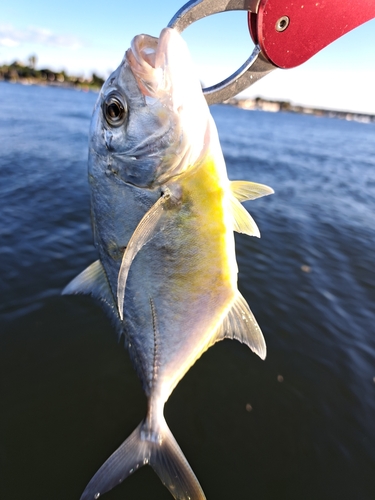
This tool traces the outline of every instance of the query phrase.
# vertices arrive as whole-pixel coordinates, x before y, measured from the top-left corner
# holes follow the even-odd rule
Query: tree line
[[[30,56],[27,65],[19,61],[15,61],[8,65],[5,64],[0,66],[0,80],[13,82],[30,83],[38,84],[39,83],[66,86],[84,87],[95,88],[99,88],[104,84],[104,79],[94,73],[88,78],[77,76],[68,75],[65,71],[60,71],[56,72],[48,68],[36,69],[36,56]]]

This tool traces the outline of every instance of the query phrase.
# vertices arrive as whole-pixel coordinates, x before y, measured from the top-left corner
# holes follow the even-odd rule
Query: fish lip
[[[149,35],[142,34],[134,37],[131,43],[131,47],[126,51],[126,58],[131,66],[139,65],[147,68],[147,65],[155,70],[156,62],[156,55],[159,45],[159,38],[153,37]]]
[[[170,28],[164,28],[158,38],[143,34],[135,36],[131,43],[131,47],[126,51],[124,59],[129,66],[137,82],[139,89],[145,97],[158,97],[160,91],[165,92],[169,84],[168,79],[165,74],[165,68],[168,61],[168,56],[166,47],[168,47],[169,39],[174,31]]]
[[[158,40],[153,37],[145,35],[138,35],[131,41],[131,48],[128,49],[125,54],[125,59],[136,80],[138,87],[144,96],[153,96],[155,89],[155,63],[158,44]],[[148,41],[150,46],[153,46],[153,52],[151,51],[151,47],[149,47],[149,52],[147,52],[146,44],[146,40]]]

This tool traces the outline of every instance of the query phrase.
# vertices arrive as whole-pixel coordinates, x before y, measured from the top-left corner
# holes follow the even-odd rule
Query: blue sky
[[[49,67],[56,70],[65,69],[68,73],[90,75],[93,71],[105,77],[118,66],[133,36],[143,32],[156,36],[184,2],[177,0],[165,0],[157,2],[149,0],[114,0],[110,2],[75,0],[56,1],[52,0],[4,0],[1,10],[0,23],[0,63],[9,63],[16,59],[27,62],[29,55],[36,54],[38,58],[38,67]],[[375,20],[372,20],[333,43],[300,67],[289,70],[277,70],[260,81],[246,91],[244,95],[288,100],[295,103],[329,108],[375,113]],[[248,32],[246,14],[242,12],[231,12],[213,16],[200,21],[187,29],[183,35],[188,44],[202,81],[208,85],[226,77],[246,60],[254,47]]]

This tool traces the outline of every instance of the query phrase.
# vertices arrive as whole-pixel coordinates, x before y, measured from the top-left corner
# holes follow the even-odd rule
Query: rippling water
[[[209,500],[245,499],[262,500],[339,499],[373,500],[375,486],[375,125],[282,113],[270,114],[217,106],[211,109],[219,130],[230,178],[266,183],[275,189],[275,195],[246,204],[260,227],[262,239],[236,236],[239,267],[239,287],[251,306],[266,337],[269,355],[264,363],[243,346],[229,340],[215,345],[199,360],[180,383],[167,404],[165,417],[196,473]],[[86,167],[88,126],[96,94],[54,88],[28,87],[0,83],[0,328],[0,498],[6,500],[33,499],[78,499],[89,479],[106,458],[126,438],[144,416],[146,402],[127,355],[115,339],[110,323],[101,310],[89,297],[62,297],[58,294],[67,282],[96,258],[91,235]],[[146,466],[105,497],[109,499],[171,499],[152,470]]]

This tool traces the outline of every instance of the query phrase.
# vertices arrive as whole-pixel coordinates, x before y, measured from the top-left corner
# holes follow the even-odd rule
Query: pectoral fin
[[[238,292],[237,296],[232,306],[219,329],[216,336],[215,341],[223,340],[225,338],[235,339],[245,344],[262,359],[264,360],[266,356],[266,344],[262,333],[247,303],[241,294]]]
[[[134,232],[130,240],[124,253],[118,277],[117,296],[117,302],[118,310],[121,320],[123,320],[123,307],[125,294],[126,282],[131,264],[137,254],[144,245],[149,242],[159,229],[159,223],[164,211],[164,207],[171,196],[169,190],[161,197],[158,200],[143,217]]]
[[[252,200],[261,197],[269,195],[274,193],[273,189],[266,185],[245,181],[230,181],[230,188],[233,195],[241,202],[248,200]]]

